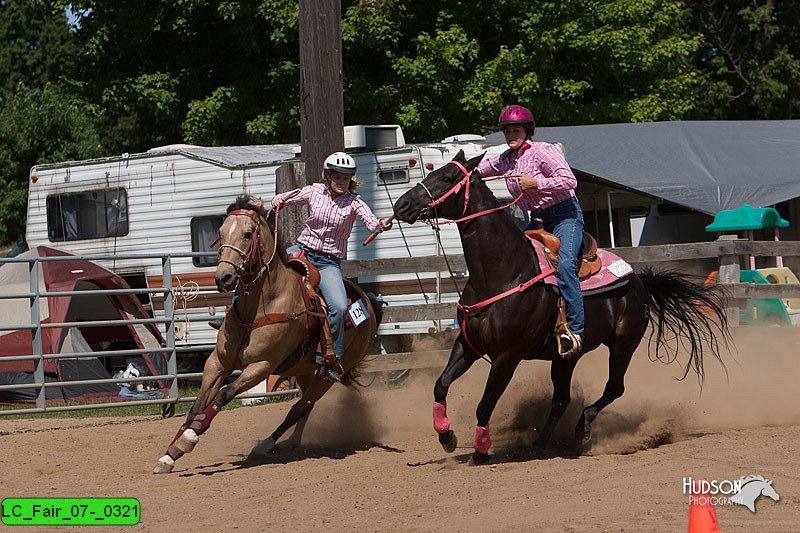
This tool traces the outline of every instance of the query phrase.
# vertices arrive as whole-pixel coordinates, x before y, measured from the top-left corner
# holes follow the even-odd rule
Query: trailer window
[[[379,170],[379,177],[382,182],[387,185],[401,183],[408,183],[409,181],[408,168],[396,168],[394,169]]]
[[[47,215],[48,237],[51,242],[59,242],[123,236],[129,233],[127,198],[127,194],[124,188],[116,188],[50,195],[46,199]]]
[[[192,252],[216,252],[212,245],[217,238],[219,229],[224,221],[224,215],[193,217],[190,223],[192,248]],[[217,260],[216,255],[204,257],[193,257],[192,260],[194,265],[199,267],[204,266],[217,266]]]

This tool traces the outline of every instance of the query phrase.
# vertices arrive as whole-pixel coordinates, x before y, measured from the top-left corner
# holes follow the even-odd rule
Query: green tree
[[[63,10],[40,0],[0,0],[0,99],[12,95],[20,83],[28,87],[41,88],[48,82],[57,82],[62,74],[74,65],[78,49],[71,33]]]
[[[695,105],[697,76],[687,62],[700,46],[699,37],[686,33],[689,17],[679,4],[668,0],[496,0],[407,2],[399,0],[342,0],[345,123],[399,122],[411,140],[432,140],[452,132],[490,129],[502,105],[515,101],[531,106],[543,123],[552,125],[682,118]],[[296,141],[299,137],[298,3],[294,0],[249,0],[218,2],[207,0],[146,0],[124,3],[113,0],[81,0],[73,4],[80,15],[78,36],[84,49],[75,89],[103,120],[104,142],[110,151],[135,151],[166,143],[243,144]]]
[[[697,29],[704,34],[703,45],[696,57],[695,64],[702,80],[693,115],[699,118],[728,119],[762,119],[795,118],[800,114],[800,3],[775,0],[729,0],[724,2],[716,0],[694,0],[689,3]]]
[[[215,2],[208,0],[139,0],[135,2],[119,2],[115,0],[83,0],[72,3],[79,16],[78,36],[84,54],[74,83],[77,94],[96,109],[107,136],[103,141],[109,151],[142,151],[157,145],[181,142],[204,144],[244,144],[276,142],[291,136],[297,139],[298,81],[297,8],[295,0],[279,0]]]
[[[434,138],[457,131],[491,130],[502,105],[514,102],[529,105],[543,124],[556,125],[678,119],[693,108],[698,78],[688,60],[700,46],[699,36],[685,32],[690,15],[675,2],[664,0],[564,0],[560,2],[511,0],[477,0],[469,3],[432,0],[411,8],[408,3],[392,0],[349,2],[343,27],[347,102],[346,109],[360,119],[372,112],[381,120],[401,122],[411,138]]]
[[[83,110],[69,99],[57,85],[47,85],[41,90],[30,90],[20,85],[16,93],[5,99],[0,110],[0,189],[3,193],[0,197],[0,242],[14,241],[23,235],[25,227],[29,172],[33,165],[101,156],[99,139],[94,129],[92,117],[87,116]]]

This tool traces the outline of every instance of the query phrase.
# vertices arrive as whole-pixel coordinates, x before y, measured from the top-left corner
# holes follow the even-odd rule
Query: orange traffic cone
[[[720,533],[719,525],[717,519],[715,510],[709,491],[696,495],[693,491],[690,495],[690,503],[688,533]],[[699,486],[707,486],[704,482]]]

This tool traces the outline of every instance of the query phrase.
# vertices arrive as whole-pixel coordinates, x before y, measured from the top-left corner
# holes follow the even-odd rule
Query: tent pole
[[[612,208],[611,197],[611,193],[609,190],[607,193],[607,205],[609,220],[609,226],[611,245],[612,248],[615,248],[615,240],[614,229]]]

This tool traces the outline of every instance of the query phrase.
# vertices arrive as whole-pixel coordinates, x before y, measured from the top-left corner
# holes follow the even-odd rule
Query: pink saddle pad
[[[580,285],[583,292],[595,290],[611,285],[628,276],[634,272],[633,268],[625,261],[615,254],[604,249],[598,249],[598,255],[601,259],[602,266],[599,272],[581,281]],[[536,252],[536,256],[541,270],[544,271],[550,268],[542,244],[538,241],[529,238]],[[557,279],[555,275],[545,277],[545,282],[552,285],[557,285]]]

